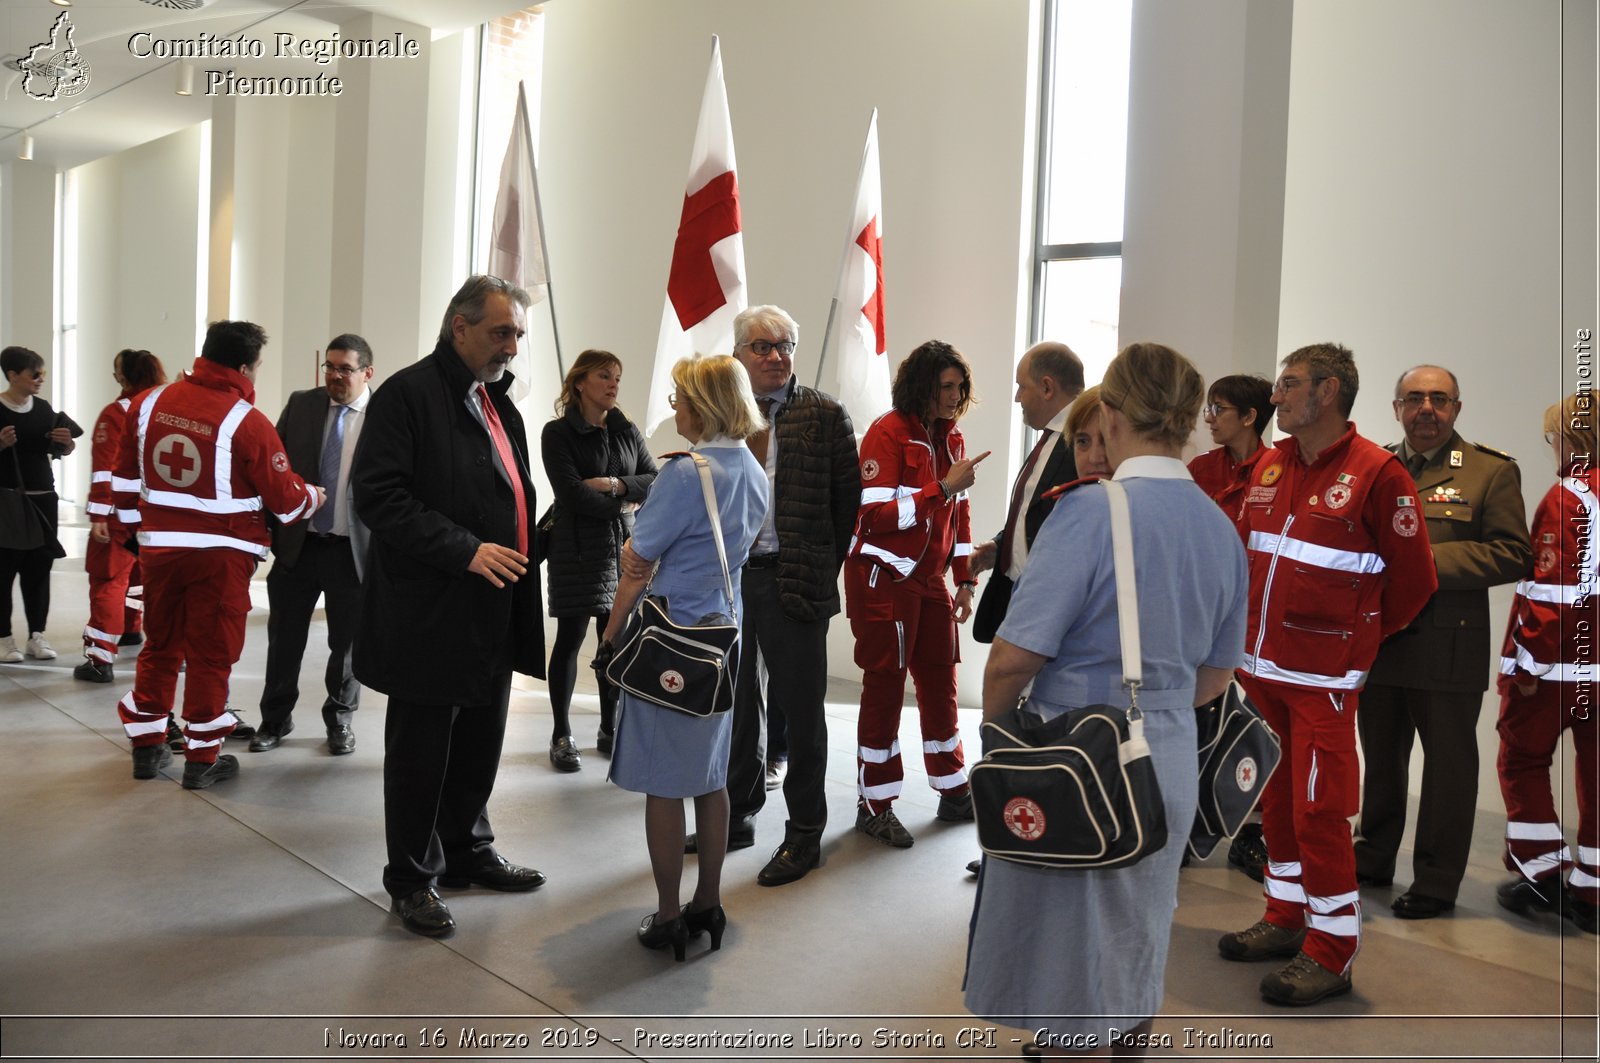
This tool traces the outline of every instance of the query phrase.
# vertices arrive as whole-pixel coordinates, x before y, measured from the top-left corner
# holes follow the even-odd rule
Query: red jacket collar
[[[1343,455],[1357,434],[1357,427],[1353,421],[1347,421],[1344,433],[1331,444],[1319,453],[1315,461],[1310,463],[1313,467],[1331,461],[1334,457]],[[1275,443],[1276,447],[1283,452],[1288,459],[1301,460],[1298,439],[1291,435]]]
[[[184,374],[184,378],[192,383],[218,391],[232,391],[254,406],[255,394],[253,383],[239,371],[201,357],[197,358],[192,368]]]

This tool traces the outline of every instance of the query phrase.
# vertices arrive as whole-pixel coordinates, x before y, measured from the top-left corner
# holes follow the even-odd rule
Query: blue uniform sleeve
[[[658,561],[666,549],[695,524],[705,522],[705,502],[694,462],[687,458],[669,459],[661,468],[646,501],[635,516],[632,538],[634,552],[645,561]]]
[[[1087,485],[1062,498],[1044,522],[1031,547],[997,637],[1043,657],[1055,658],[1084,611],[1096,580],[1112,571],[1109,512],[1105,489],[1098,485]]]

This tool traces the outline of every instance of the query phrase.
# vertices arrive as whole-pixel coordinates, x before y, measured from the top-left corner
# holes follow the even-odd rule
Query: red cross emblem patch
[[[152,463],[158,476],[167,483],[179,488],[185,488],[191,485],[200,477],[201,459],[197,446],[186,436],[174,433],[166,436],[157,442],[153,452]]]
[[[1416,510],[1412,508],[1402,508],[1395,511],[1392,521],[1394,530],[1400,535],[1406,537],[1411,537],[1415,535],[1418,529],[1419,521]]]
[[[660,685],[667,693],[676,694],[682,691],[685,685],[684,679],[680,672],[669,669],[660,674],[659,681]]]
[[[1247,757],[1242,759],[1236,766],[1235,775],[1236,784],[1241,791],[1247,793],[1254,789],[1260,779],[1257,765],[1253,758]]]
[[[1046,821],[1042,808],[1033,800],[1023,797],[1017,797],[1008,801],[1003,810],[1003,821],[1010,832],[1024,841],[1035,841],[1045,833]]]

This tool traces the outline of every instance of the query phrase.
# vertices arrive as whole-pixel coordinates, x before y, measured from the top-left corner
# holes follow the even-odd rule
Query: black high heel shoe
[[[719,950],[724,932],[727,925],[727,919],[724,908],[720,905],[697,911],[684,909],[683,916],[686,920],[689,936],[696,937],[703,932],[709,932],[712,952]]]
[[[688,936],[688,926],[683,914],[665,923],[657,922],[656,916],[653,912],[642,921],[638,933],[638,939],[645,948],[658,949],[671,944],[676,962],[685,961]]]

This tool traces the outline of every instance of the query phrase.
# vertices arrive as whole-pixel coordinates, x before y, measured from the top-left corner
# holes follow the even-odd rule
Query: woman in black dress
[[[557,404],[558,416],[544,426],[541,443],[544,466],[554,494],[555,523],[550,531],[548,554],[549,615],[558,622],[547,675],[553,718],[550,758],[557,771],[574,772],[581,769],[581,756],[571,736],[569,709],[576,678],[578,651],[593,618],[597,639],[609,615],[616,588],[620,551],[631,532],[634,511],[643,503],[658,472],[641,432],[616,406],[623,368],[618,356],[602,350],[584,350],[568,371]],[[614,735],[617,691],[602,682],[598,751],[609,755]]]
[[[7,388],[0,395],[0,472],[0,487],[16,488],[20,485],[43,515],[49,532],[45,544],[30,550],[0,549],[0,663],[19,663],[25,659],[12,630],[12,588],[19,575],[27,625],[26,656],[45,661],[58,655],[44,637],[49,608],[50,572],[54,559],[65,554],[57,539],[57,499],[51,460],[71,453],[83,429],[39,397],[45,377],[44,358],[28,348],[12,346],[0,351],[0,368],[4,373]]]

